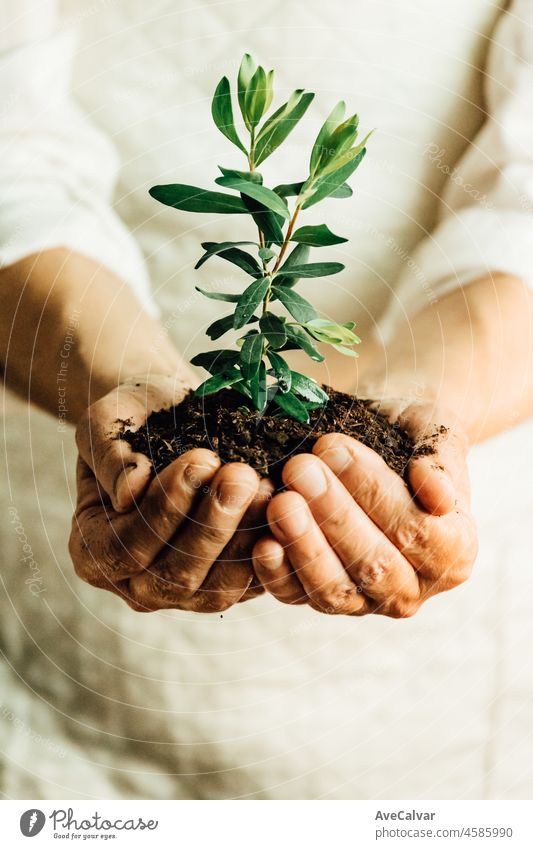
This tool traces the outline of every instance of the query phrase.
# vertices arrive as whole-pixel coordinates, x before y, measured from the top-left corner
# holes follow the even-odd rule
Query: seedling
[[[219,166],[221,174],[214,182],[228,192],[211,191],[184,184],[158,185],[149,192],[159,202],[183,211],[251,216],[258,230],[257,241],[202,242],[203,254],[194,267],[198,268],[215,256],[234,264],[252,279],[242,292],[231,294],[197,288],[205,297],[233,304],[233,311],[211,323],[206,332],[212,341],[232,330],[244,330],[234,347],[198,353],[190,362],[207,370],[211,375],[195,392],[202,397],[230,387],[243,395],[250,407],[260,414],[274,405],[278,413],[308,424],[310,411],[325,406],[329,396],[315,380],[291,369],[282,354],[288,350],[301,349],[314,361],[324,360],[315,343],[323,343],[350,357],[358,356],[353,347],[361,341],[354,332],[355,322],[336,323],[320,316],[311,303],[294,290],[299,281],[337,274],[345,268],[341,262],[309,261],[310,249],[341,244],[348,240],[333,233],[325,224],[296,226],[300,213],[329,197],[344,199],[353,195],[347,182],[365,157],[367,137],[358,142],[358,115],[345,118],[345,105],[342,101],[334,107],[313,144],[306,180],[267,188],[258,167],[280,147],[305,114],[315,95],[300,89],[267,118],[273,99],[273,71],[265,72],[247,53],[241,62],[237,82],[237,98],[248,139],[245,146],[235,126],[229,79],[223,76],[216,89],[212,103],[212,116],[220,132],[241,151],[246,160],[246,170],[240,171]],[[288,315],[272,311],[272,304],[279,305]]]

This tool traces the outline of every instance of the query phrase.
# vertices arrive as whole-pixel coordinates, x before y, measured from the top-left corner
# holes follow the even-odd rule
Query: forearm
[[[517,423],[533,413],[533,295],[520,280],[496,273],[489,278],[480,279],[448,295],[434,305],[429,305],[401,327],[388,347],[361,352],[357,389],[358,395],[380,396],[406,396],[434,400],[456,414],[472,442],[479,441]]]
[[[137,374],[158,373],[179,374],[186,382],[192,378],[189,371],[170,342],[163,327],[144,312],[128,287],[113,274],[89,259],[64,249],[56,249],[28,257],[0,272],[0,359],[6,383],[19,394],[57,416],[60,396],[66,399],[65,418],[74,424],[87,406],[124,380]]]

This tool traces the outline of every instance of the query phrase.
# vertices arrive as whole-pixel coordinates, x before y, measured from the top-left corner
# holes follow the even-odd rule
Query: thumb
[[[119,512],[124,512],[130,509],[141,496],[152,476],[152,466],[149,459],[144,455],[133,451],[129,443],[119,437],[125,426],[134,429],[140,427],[146,419],[146,410],[140,398],[135,397],[119,388],[93,404],[86,411],[81,418],[76,431],[76,440],[80,456],[92,470],[100,486],[110,498],[114,509]]]
[[[408,478],[413,494],[425,510],[434,515],[444,515],[454,510],[459,501],[468,499],[469,492],[467,467],[466,462],[468,447],[468,440],[460,427],[454,422],[450,424],[435,424],[427,419],[427,410],[407,408],[400,417],[399,423],[409,434],[415,443],[415,451],[408,468]]]

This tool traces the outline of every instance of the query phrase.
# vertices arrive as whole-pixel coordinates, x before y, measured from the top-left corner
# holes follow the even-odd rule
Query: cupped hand
[[[129,443],[115,438],[127,421],[129,427],[139,427],[152,411],[171,407],[185,396],[187,387],[163,376],[149,379],[139,378],[122,385],[90,407],[78,426],[77,439],[79,450],[77,477],[78,494],[70,541],[70,552],[77,575],[90,584],[117,594],[135,611],[151,611],[164,608],[176,608],[201,612],[223,611],[235,603],[254,597],[264,591],[255,578],[250,559],[253,544],[266,527],[265,509],[272,492],[270,481],[261,481],[249,466],[239,463],[223,465],[213,452],[199,448],[186,452],[155,477],[148,457],[133,452]]]
[[[319,438],[311,454],[297,455],[286,463],[282,476],[287,490],[273,497],[267,512],[271,533],[255,544],[253,560],[255,571],[264,587],[280,601],[291,604],[307,603],[320,612],[358,615],[377,613],[398,618],[411,617],[429,597],[457,586],[469,577],[477,552],[477,534],[470,510],[467,462],[468,440],[454,416],[430,403],[416,401],[397,414],[395,405],[381,403],[379,407],[408,432],[417,447],[429,445],[433,453],[416,453],[408,466],[409,487],[375,452],[353,438],[333,433]]]

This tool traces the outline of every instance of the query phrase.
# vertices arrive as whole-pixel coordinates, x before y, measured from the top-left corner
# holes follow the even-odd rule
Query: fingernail
[[[192,489],[197,489],[204,485],[206,481],[219,468],[219,463],[216,457],[206,458],[205,462],[201,464],[197,464],[191,463],[186,466],[183,473],[183,481]]]
[[[309,499],[325,494],[328,488],[328,481],[320,460],[317,459],[306,462],[299,467],[296,475],[290,480],[290,485],[306,498]]]
[[[249,503],[256,491],[242,483],[236,483],[222,480],[217,488],[215,494],[223,509],[229,512],[238,512]]]
[[[309,513],[307,508],[304,504],[300,504],[281,516],[276,518],[275,525],[277,529],[286,542],[292,541],[302,535],[307,529],[309,525]]]
[[[353,457],[349,449],[344,446],[340,446],[328,449],[320,455],[321,458],[336,475],[338,475],[344,471],[349,464],[353,462]]]

